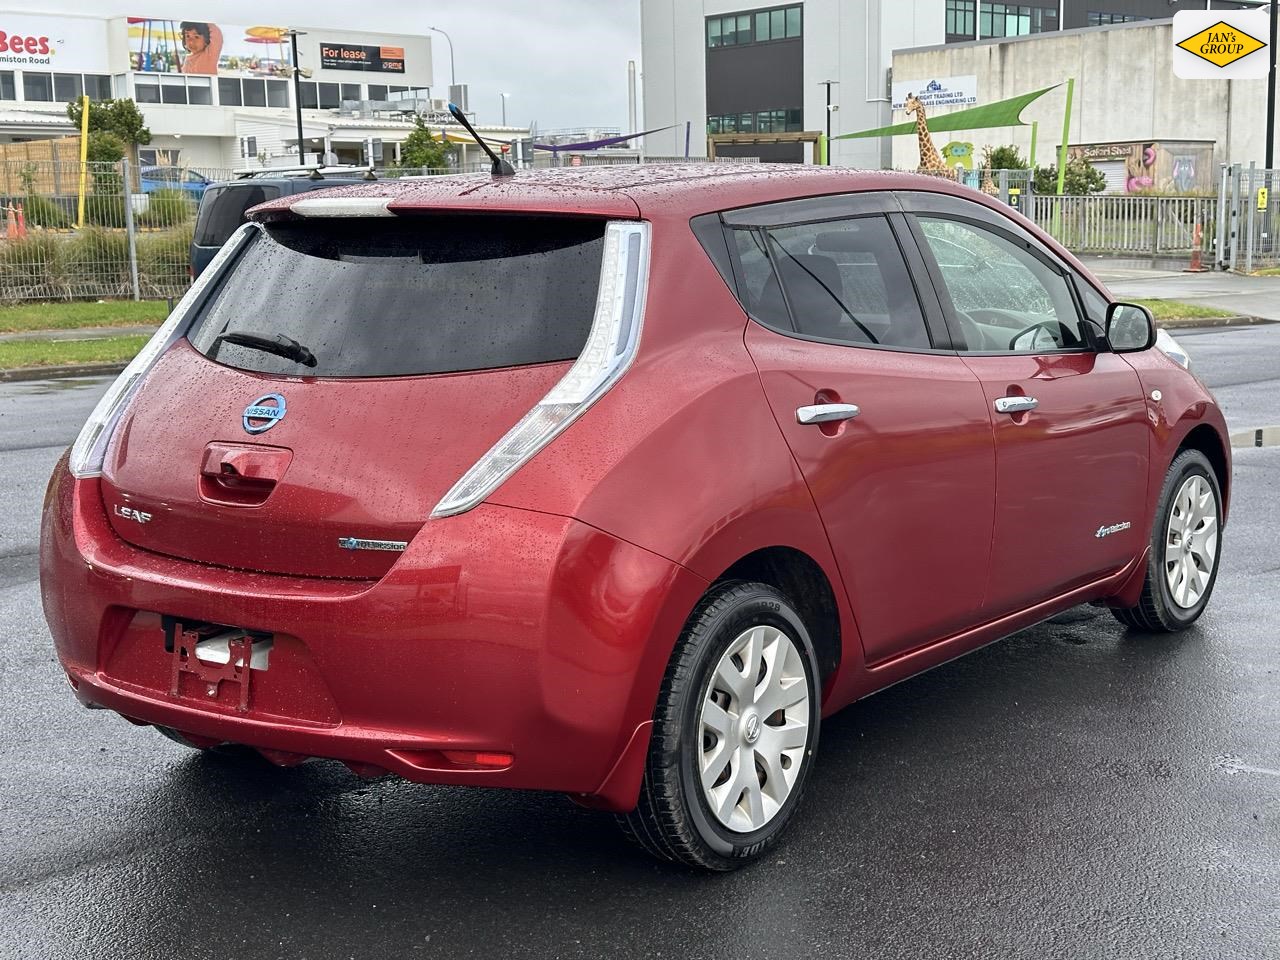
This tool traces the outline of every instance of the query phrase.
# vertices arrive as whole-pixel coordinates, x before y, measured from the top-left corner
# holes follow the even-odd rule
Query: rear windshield
[[[224,277],[188,336],[195,349],[217,362],[248,370],[276,374],[349,378],[457,372],[576,359],[591,328],[598,286],[605,224],[599,220],[485,216],[432,216],[416,218],[341,218],[290,222],[265,226]]]
[[[281,188],[276,185],[250,183],[242,185],[228,185],[208,188],[203,195],[196,226],[194,240],[198,246],[221,247],[231,235],[245,220],[245,211],[260,203],[277,198],[281,195]]]

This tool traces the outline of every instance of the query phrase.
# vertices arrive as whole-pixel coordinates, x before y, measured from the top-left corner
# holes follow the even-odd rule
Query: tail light
[[[221,274],[224,264],[242,248],[256,227],[245,224],[238,229],[189,288],[162,325],[101,398],[74,442],[69,459],[69,469],[76,478],[100,476],[107,447],[115,428],[146,375],[169,346],[185,334],[188,322],[203,299],[213,279]]]
[[[599,289],[592,327],[581,355],[549,393],[471,467],[444,496],[431,513],[432,518],[452,516],[473,509],[603,396],[630,366],[638,346],[648,282],[650,239],[649,224],[641,222],[610,222],[606,228]]]

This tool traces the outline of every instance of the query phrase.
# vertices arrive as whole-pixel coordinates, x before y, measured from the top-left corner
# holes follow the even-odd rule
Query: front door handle
[[[1012,414],[1033,410],[1038,406],[1038,400],[1032,397],[1024,396],[1007,396],[998,398],[994,402],[994,408],[997,413]]]
[[[858,416],[860,412],[859,407],[853,404],[838,403],[816,404],[796,408],[796,419],[799,424],[808,425],[848,420]]]

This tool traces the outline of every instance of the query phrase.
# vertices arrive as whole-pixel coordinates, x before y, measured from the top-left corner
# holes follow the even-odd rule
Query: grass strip
[[[92,363],[119,363],[129,361],[145,344],[150,337],[143,335],[71,340],[0,341],[0,369]]]
[[[1172,300],[1156,299],[1140,299],[1131,302],[1147,307],[1152,313],[1156,320],[1201,319],[1228,317],[1237,315],[1230,311],[1209,307],[1205,307]]]
[[[123,300],[99,302],[33,302],[0,307],[0,333],[11,333],[46,330],[73,330],[79,328],[161,324],[168,314],[167,301],[139,301]]]

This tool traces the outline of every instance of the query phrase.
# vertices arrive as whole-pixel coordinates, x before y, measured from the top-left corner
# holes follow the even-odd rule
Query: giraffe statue
[[[919,172],[954,178],[954,172],[943,163],[942,159],[931,138],[928,128],[925,109],[923,105],[914,93],[909,93],[905,101],[905,111],[908,116],[914,115],[920,156]]]
[[[992,179],[991,172],[991,167],[992,147],[986,146],[983,153],[983,177],[981,185],[981,191],[988,196],[999,196],[999,190]]]

